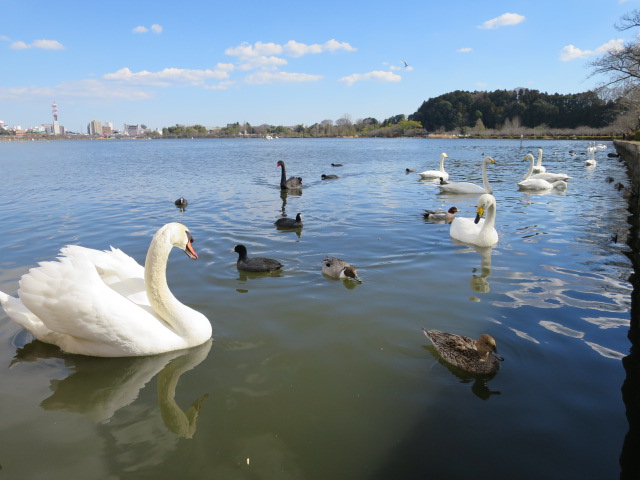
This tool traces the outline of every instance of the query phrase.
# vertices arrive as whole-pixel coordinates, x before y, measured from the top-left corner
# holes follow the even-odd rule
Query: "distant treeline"
[[[220,128],[208,129],[201,125],[176,125],[162,129],[162,138],[207,137],[311,137],[422,137],[431,134],[447,133],[455,135],[490,136],[538,136],[613,135],[621,132],[611,125],[623,109],[618,101],[604,100],[592,91],[576,94],[549,94],[527,89],[487,91],[454,91],[425,101],[416,112],[407,117],[403,114],[396,115],[381,121],[372,117],[352,121],[351,116],[347,114],[334,121],[329,119],[310,125],[279,126],[264,124],[258,126],[237,122]],[[160,137],[159,132],[148,132],[149,136]]]
[[[619,112],[616,102],[603,100],[593,91],[576,94],[549,94],[527,89],[499,90],[491,92],[477,91],[473,92],[463,91],[454,91],[425,101],[416,112],[409,116],[409,120],[419,121],[428,132],[445,131],[449,132],[470,129],[499,129],[508,124],[514,124],[527,128],[536,128],[542,126],[555,129],[572,129],[583,127],[601,128],[611,124]]]

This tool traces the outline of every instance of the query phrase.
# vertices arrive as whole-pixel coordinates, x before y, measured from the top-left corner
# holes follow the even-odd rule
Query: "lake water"
[[[370,139],[185,140],[1,142],[0,290],[15,296],[19,278],[38,262],[53,259],[61,246],[72,243],[103,250],[116,245],[143,264],[151,236],[164,222],[179,221],[190,227],[200,259],[194,263],[176,250],[168,264],[169,285],[178,299],[208,316],[213,326],[213,341],[194,350],[138,359],[100,359],[62,354],[58,349],[35,341],[0,311],[0,479],[85,479],[148,478],[347,479],[434,478],[521,479],[618,478],[627,424],[620,389],[626,377],[621,359],[629,353],[630,261],[625,257],[628,208],[614,182],[629,183],[624,165],[599,150],[597,167],[585,168],[585,141]],[[449,225],[427,223],[421,215],[424,208],[458,206],[459,216],[474,217],[477,196],[447,196],[405,168],[437,169],[441,151],[449,154],[445,167],[453,180],[479,182],[482,157],[490,154],[497,163],[487,168],[498,206],[496,223],[501,242],[489,252],[458,244],[449,237]],[[492,334],[505,361],[494,378],[475,377],[441,363],[421,327],[468,335]],[[523,157],[541,147],[547,170],[571,175],[568,191],[539,194],[520,193],[515,184],[528,169]],[[273,257],[286,265],[279,275],[239,274],[231,250],[237,242],[246,245],[250,255]],[[342,257],[358,268],[362,285],[323,277],[320,264],[325,255]],[[280,193],[278,159],[286,162],[287,174],[304,177],[301,195]],[[278,217],[303,213],[304,227],[297,231],[277,230],[273,223]],[[185,212],[173,206],[180,195],[190,202]],[[321,174],[339,174],[338,180],[321,181]]]

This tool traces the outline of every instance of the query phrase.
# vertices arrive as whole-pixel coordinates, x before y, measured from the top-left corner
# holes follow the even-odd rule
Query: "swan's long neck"
[[[487,231],[494,228],[495,224],[496,216],[496,206],[495,202],[491,202],[487,208],[485,221],[482,228],[483,231]]]
[[[281,185],[286,185],[286,172],[284,163],[281,163],[281,170],[282,168],[281,175]]]
[[[487,169],[487,161],[483,161],[482,168],[482,174],[483,186],[486,192],[491,194],[493,191],[491,185],[489,184],[486,167]]]
[[[443,153],[440,158],[440,171],[442,172],[446,171],[444,169],[444,164],[445,156]]]
[[[534,159],[532,155],[530,155],[529,158],[529,167],[527,172],[523,177],[522,179],[523,181],[529,178],[531,175],[533,171],[534,163]]]
[[[172,246],[170,239],[170,233],[165,229],[161,229],[154,235],[145,260],[145,283],[147,295],[151,306],[157,315],[169,325],[174,331],[180,335],[186,334],[187,328],[181,320],[181,316],[180,311],[186,307],[177,300],[171,292],[168,286],[166,278],[166,268],[168,259]]]
[[[538,151],[538,155],[537,166],[540,167],[542,166],[542,159],[543,153],[542,149],[539,149]]]

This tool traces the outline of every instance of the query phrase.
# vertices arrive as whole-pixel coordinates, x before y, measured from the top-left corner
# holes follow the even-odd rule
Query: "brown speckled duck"
[[[477,374],[493,374],[497,372],[500,366],[499,362],[505,360],[498,355],[495,340],[489,334],[483,334],[476,340],[460,335],[443,332],[436,330],[427,330],[423,328],[423,332],[434,344],[435,348],[444,360],[466,371]]]

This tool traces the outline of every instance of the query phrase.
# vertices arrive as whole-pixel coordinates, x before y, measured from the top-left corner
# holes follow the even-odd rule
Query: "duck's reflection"
[[[496,374],[484,375],[471,373],[457,367],[443,360],[433,345],[428,345],[423,347],[428,350],[438,361],[442,365],[446,367],[452,374],[460,380],[460,383],[472,383],[471,390],[477,397],[483,400],[488,400],[494,395],[500,395],[501,391],[494,391],[489,388],[488,382],[494,378]]]
[[[143,388],[154,376],[158,375],[157,384],[158,403],[165,426],[172,432],[181,437],[192,438],[196,430],[196,424],[202,401],[206,398],[206,394],[196,399],[188,409],[184,411],[175,402],[176,388],[181,375],[199,365],[207,356],[213,342],[210,340],[203,345],[189,349],[153,356],[142,357],[104,358],[64,354],[56,347],[36,341],[30,343],[19,349],[11,365],[25,361],[36,361],[54,357],[62,359],[67,367],[72,373],[62,380],[52,379],[50,387],[53,393],[40,403],[43,410],[58,410],[84,414],[97,423],[107,423],[116,412],[134,402]]]

